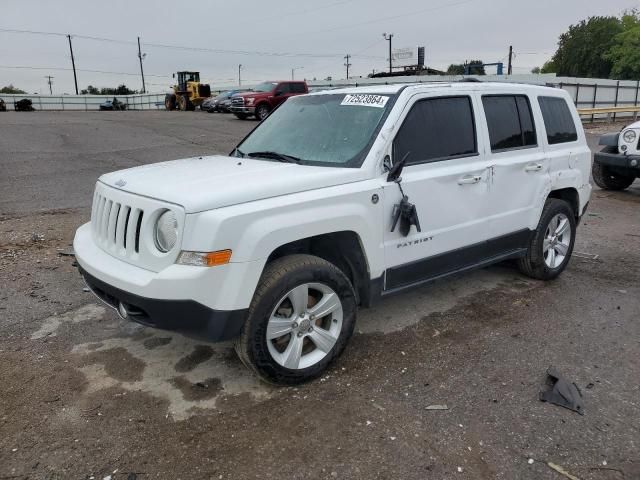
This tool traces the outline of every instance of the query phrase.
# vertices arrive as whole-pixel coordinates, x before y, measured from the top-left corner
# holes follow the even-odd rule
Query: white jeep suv
[[[96,184],[91,221],[78,229],[73,244],[81,272],[92,291],[126,318],[155,327],[197,335],[213,341],[235,338],[238,356],[264,380],[279,384],[294,384],[318,376],[344,348],[353,331],[358,306],[369,306],[379,298],[456,273],[514,258],[524,274],[544,281],[560,275],[571,257],[577,226],[590,198],[591,155],[576,111],[564,90],[514,84],[444,83],[440,84],[377,86],[320,92],[289,99],[254,129],[229,156],[200,157],[148,165],[103,175]]]
[[[621,132],[603,135],[598,143],[604,147],[601,151],[595,154],[592,169],[593,180],[600,188],[608,190],[623,190],[629,187],[634,182],[636,178],[640,178],[640,122],[635,122],[625,127]]]

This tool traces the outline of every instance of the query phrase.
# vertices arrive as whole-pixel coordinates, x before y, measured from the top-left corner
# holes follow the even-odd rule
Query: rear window
[[[438,161],[462,156],[473,155],[477,153],[476,142],[476,133],[471,99],[467,96],[459,97],[434,98],[421,100],[414,104],[403,123],[394,141],[393,147],[394,161],[398,161],[408,154],[407,164],[415,164]]]
[[[536,146],[536,132],[530,105],[527,97],[523,95],[502,95],[498,96],[483,96],[482,100],[488,127],[492,152]]]
[[[550,145],[577,141],[578,137],[573,117],[565,100],[557,97],[539,97],[538,101],[540,106],[547,134],[547,140]]]
[[[291,84],[291,92],[294,93],[306,93],[306,89],[304,84],[302,83],[295,83]]]

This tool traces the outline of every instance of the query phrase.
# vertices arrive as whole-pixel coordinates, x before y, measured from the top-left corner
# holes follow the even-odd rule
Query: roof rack
[[[482,80],[475,78],[463,78],[459,80],[458,81],[458,82],[463,83],[482,83]]]

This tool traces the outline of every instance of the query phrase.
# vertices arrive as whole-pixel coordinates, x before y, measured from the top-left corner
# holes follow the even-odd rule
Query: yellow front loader
[[[209,85],[200,83],[200,76],[199,72],[191,72],[183,71],[173,75],[175,79],[177,74],[177,84],[172,87],[175,93],[168,93],[165,98],[165,109],[172,110],[193,111],[197,106],[201,105],[204,100],[210,96],[211,92]]]

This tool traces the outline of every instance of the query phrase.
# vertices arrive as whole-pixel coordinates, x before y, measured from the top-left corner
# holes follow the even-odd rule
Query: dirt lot
[[[167,112],[42,113],[7,114],[0,121],[0,479],[189,479],[302,478],[415,479],[564,479],[546,464],[551,461],[580,479],[640,479],[640,182],[621,194],[595,190],[590,209],[579,230],[576,250],[599,258],[574,258],[561,279],[547,284],[528,280],[509,265],[497,266],[400,295],[359,314],[357,332],[343,356],[322,379],[298,388],[274,389],[258,382],[241,366],[229,344],[212,345],[123,322],[87,294],[67,252],[76,227],[88,220],[92,187],[99,173],[145,163],[214,152],[225,153],[255,124],[219,114]],[[550,364],[580,385],[585,397],[585,416],[538,401]],[[447,405],[448,410],[428,410],[429,405]]]

